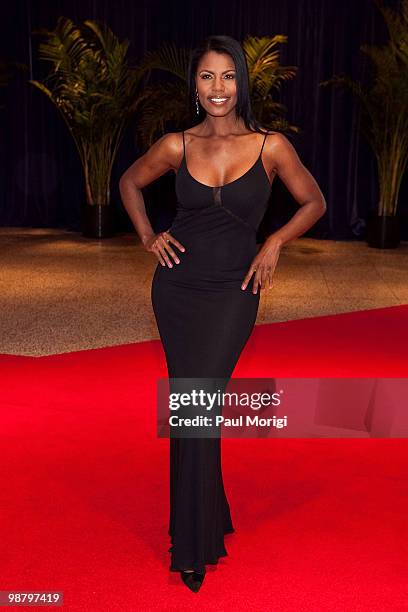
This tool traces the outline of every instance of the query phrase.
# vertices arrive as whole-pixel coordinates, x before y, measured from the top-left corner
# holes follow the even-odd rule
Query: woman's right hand
[[[180,263],[177,255],[171,247],[170,244],[171,243],[178,247],[183,253],[185,250],[184,246],[167,231],[163,231],[149,238],[144,245],[145,249],[149,252],[153,252],[155,254],[162,266],[168,265],[171,269],[173,266],[167,253],[169,253],[176,263]]]

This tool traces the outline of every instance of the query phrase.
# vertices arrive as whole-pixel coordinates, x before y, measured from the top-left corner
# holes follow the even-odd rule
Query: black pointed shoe
[[[194,571],[193,572],[181,571],[180,574],[183,581],[189,589],[196,593],[198,592],[203,582],[205,575]]]

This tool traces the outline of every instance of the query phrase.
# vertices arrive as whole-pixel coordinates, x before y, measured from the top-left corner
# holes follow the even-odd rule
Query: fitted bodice
[[[187,165],[184,136],[183,132],[184,155],[176,175],[175,187],[178,204],[178,214],[196,211],[214,206],[220,206],[226,212],[256,231],[265,213],[271,190],[271,185],[262,161],[262,151],[267,135],[265,135],[260,154],[249,170],[240,177],[221,186],[209,186],[195,179],[190,173]]]

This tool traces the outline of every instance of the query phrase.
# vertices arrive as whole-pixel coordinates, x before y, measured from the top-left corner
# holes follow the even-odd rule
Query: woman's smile
[[[229,97],[211,97],[207,99],[211,102],[209,103],[211,103],[217,106],[221,106],[225,104],[226,104],[229,99]]]

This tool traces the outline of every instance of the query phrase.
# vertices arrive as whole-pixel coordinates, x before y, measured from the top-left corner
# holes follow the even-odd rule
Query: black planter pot
[[[367,220],[367,233],[366,237],[368,246],[381,249],[396,248],[400,243],[401,226],[399,216],[377,215],[375,211],[371,212]]]
[[[94,205],[84,204],[82,207],[82,232],[83,236],[91,238],[109,238],[114,236],[116,228],[115,225],[115,211],[112,204],[106,205]]]

